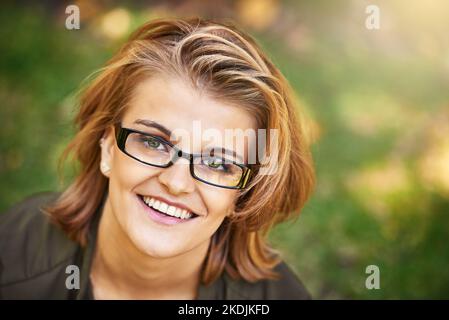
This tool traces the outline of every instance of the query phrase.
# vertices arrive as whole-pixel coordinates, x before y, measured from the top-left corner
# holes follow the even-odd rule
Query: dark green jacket
[[[96,243],[96,237],[100,213],[96,214],[88,236],[88,245],[84,248],[69,239],[63,231],[49,222],[48,217],[39,209],[59,196],[54,193],[42,193],[29,198],[0,215],[0,299],[93,299],[91,283],[89,278],[90,272],[90,267]],[[276,269],[282,276],[280,280],[265,280],[254,283],[250,283],[242,280],[233,280],[225,273],[210,286],[200,285],[198,299],[310,299],[309,294],[302,284],[285,263],[280,263]],[[66,289],[66,279],[73,273],[65,271],[68,265],[78,266],[80,271],[80,289]]]

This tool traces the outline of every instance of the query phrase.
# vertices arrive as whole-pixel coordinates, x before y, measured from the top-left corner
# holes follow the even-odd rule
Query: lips
[[[160,198],[148,196],[138,195],[139,197],[146,206],[164,215],[169,217],[174,218],[181,220],[189,220],[197,217],[198,215],[193,212],[189,209],[182,205],[177,205],[174,203],[167,201],[165,201]]]

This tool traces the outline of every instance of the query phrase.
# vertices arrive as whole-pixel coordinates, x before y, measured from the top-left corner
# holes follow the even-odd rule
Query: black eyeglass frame
[[[243,171],[241,179],[236,186],[225,186],[212,183],[204,180],[195,175],[194,168],[194,159],[203,157],[203,154],[191,154],[183,151],[168,141],[157,136],[137,130],[123,127],[120,124],[115,127],[117,146],[123,153],[141,163],[152,166],[162,168],[167,168],[173,165],[180,157],[187,159],[190,163],[189,167],[191,175],[193,178],[204,183],[214,186],[227,189],[244,189],[247,185],[253,170],[246,165],[235,162],[231,162],[240,167]],[[157,165],[143,161],[130,154],[126,150],[126,140],[131,133],[136,133],[150,137],[165,145],[169,146],[175,150],[175,154],[171,160],[165,165]]]

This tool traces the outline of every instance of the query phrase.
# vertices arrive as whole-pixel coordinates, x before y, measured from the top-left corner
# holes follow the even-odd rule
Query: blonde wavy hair
[[[60,162],[65,162],[70,154],[79,163],[79,171],[73,182],[57,200],[45,209],[55,223],[65,231],[70,238],[84,246],[87,241],[88,229],[107,192],[108,180],[99,171],[100,155],[99,141],[107,129],[120,121],[136,85],[145,78],[162,73],[176,75],[188,80],[197,88],[205,90],[214,98],[239,105],[253,115],[260,129],[277,129],[277,156],[267,166],[278,166],[274,174],[268,175],[255,174],[246,189],[240,191],[235,208],[235,212],[230,218],[226,218],[212,237],[200,280],[206,285],[212,282],[225,271],[233,278],[242,278],[250,282],[277,277],[273,269],[280,261],[280,255],[267,244],[267,233],[275,224],[298,215],[312,192],[315,180],[312,160],[305,128],[299,116],[293,93],[280,71],[272,64],[253,39],[232,25],[197,18],[187,19],[163,19],[151,21],[141,26],[82,92],[79,111],[76,117],[77,133],[64,152]]]

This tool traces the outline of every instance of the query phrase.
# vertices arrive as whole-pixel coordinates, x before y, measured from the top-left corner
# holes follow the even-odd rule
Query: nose
[[[190,173],[189,160],[183,158],[179,158],[173,165],[167,168],[162,169],[158,177],[159,182],[167,188],[169,192],[175,195],[179,195],[185,193],[192,193],[195,187],[195,183]]]

